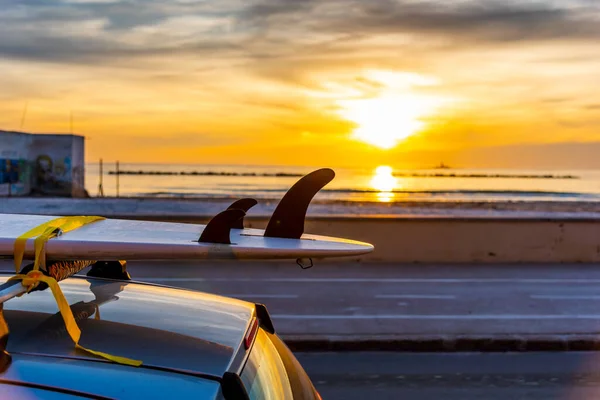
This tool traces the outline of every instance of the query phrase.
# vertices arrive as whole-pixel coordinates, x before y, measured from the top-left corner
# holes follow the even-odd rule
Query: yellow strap
[[[9,334],[9,329],[7,324],[3,316],[3,306],[4,305],[0,304],[0,339]],[[3,349],[0,348],[0,353]]]
[[[142,365],[142,361],[127,358],[118,356],[114,356],[109,354],[97,351],[82,347],[78,344],[76,344],[76,348],[100,357],[114,362],[119,364],[131,366],[138,367]]]
[[[81,332],[73,316],[71,308],[57,282],[53,277],[46,276],[39,271],[32,270],[27,274],[17,274],[8,280],[21,280],[22,285],[28,288],[28,291],[33,289],[40,282],[44,282],[49,286],[56,301],[59,310],[64,320],[67,332],[75,344],[76,348],[117,363],[133,366],[139,366],[143,363],[140,361],[118,356],[113,356],[109,354],[91,350],[79,345]]]
[[[51,238],[56,236],[58,228],[63,232],[69,232],[90,223],[105,219],[106,218],[95,216],[74,216],[72,217],[60,217],[42,224],[21,235],[15,240],[14,247],[14,260],[16,273],[18,273],[22,263],[26,245],[28,239],[36,238],[34,243],[35,255],[35,260],[34,269],[38,269],[40,266],[45,267],[45,257],[43,253],[45,247],[45,243]]]
[[[56,301],[59,310],[63,318],[68,333],[75,344],[76,348],[117,363],[133,366],[140,366],[143,362],[135,360],[92,350],[79,345],[81,332],[76,322],[71,309],[58,283],[54,278],[45,275],[39,271],[40,265],[45,268],[45,245],[48,240],[56,236],[59,230],[63,232],[68,232],[90,223],[105,219],[101,217],[62,217],[47,222],[36,227],[17,238],[14,245],[14,260],[17,274],[9,279],[10,280],[21,280],[21,284],[30,291],[36,287],[42,281],[49,286]],[[27,240],[35,237],[34,245],[35,257],[33,270],[26,274],[18,274],[22,262]],[[97,310],[97,318],[99,318],[99,310]]]

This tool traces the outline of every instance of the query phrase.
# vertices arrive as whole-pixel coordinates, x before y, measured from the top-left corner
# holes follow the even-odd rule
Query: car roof
[[[255,305],[244,301],[194,291],[140,283],[83,277],[74,277],[61,281],[60,285],[82,332],[80,345],[94,350],[143,361],[143,367],[164,369],[189,375],[221,377],[230,367],[237,353],[243,349],[243,340],[255,312]],[[50,290],[32,292],[4,303],[4,316],[11,330],[6,351],[12,354],[25,354],[60,358],[99,361],[94,356],[76,349],[66,332],[63,321]],[[4,283],[10,276],[0,274],[0,284]],[[98,306],[100,318],[95,318]]]

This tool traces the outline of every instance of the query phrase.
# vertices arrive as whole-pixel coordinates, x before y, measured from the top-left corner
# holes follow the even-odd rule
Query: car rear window
[[[275,399],[280,400],[293,399],[293,395],[288,376],[285,366],[276,348],[264,331],[260,329],[250,355],[242,373],[241,378],[251,400],[260,399]]]

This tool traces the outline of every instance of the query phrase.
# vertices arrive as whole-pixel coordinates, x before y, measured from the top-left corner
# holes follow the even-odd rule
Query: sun
[[[341,116],[357,125],[352,134],[353,138],[384,149],[392,148],[400,141],[416,133],[423,128],[424,124],[419,118],[425,113],[426,109],[417,99],[406,96],[383,96],[378,98],[340,101],[340,105],[344,108]]]
[[[381,192],[389,192],[393,191],[396,187],[397,183],[397,179],[393,175],[393,169],[389,166],[382,166],[377,167],[373,176],[370,183],[373,189],[377,190]]]
[[[358,90],[359,94],[345,99],[338,99],[336,103],[339,115],[346,120],[354,123],[355,127],[352,133],[352,138],[383,149],[389,149],[394,147],[400,142],[424,129],[426,124],[424,121],[428,116],[432,116],[445,101],[442,97],[416,92],[414,88],[433,85],[432,81],[418,75],[387,72],[370,72],[366,78],[372,85],[369,90]]]
[[[394,191],[398,186],[398,182],[397,178],[393,174],[393,169],[389,166],[380,166],[375,169],[373,177],[371,178],[370,185],[373,189],[377,190],[377,197],[380,202],[391,202],[395,195]]]

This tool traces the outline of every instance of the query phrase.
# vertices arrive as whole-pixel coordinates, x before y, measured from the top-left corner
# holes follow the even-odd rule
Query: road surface
[[[461,400],[480,399],[493,400],[516,399],[539,400],[561,399],[568,400],[600,398],[600,353],[571,352],[541,353],[462,353],[446,354],[368,353],[351,352],[347,353],[300,353],[296,355],[325,399],[370,399]]]
[[[280,334],[288,337],[377,338],[443,335],[467,336],[509,334],[532,335],[597,334],[600,330],[600,265],[399,265],[342,263],[317,265],[311,269],[303,270],[292,262],[192,263],[130,262],[128,269],[134,279],[168,285],[196,289],[266,304]],[[11,270],[11,262],[1,261],[0,268]]]
[[[263,263],[179,264],[175,267],[160,263],[131,263],[129,269],[134,279],[196,289],[266,304],[279,332],[285,335],[306,336],[322,336],[391,337],[399,335],[479,335],[502,334],[593,334],[600,331],[600,265],[464,265],[458,266],[422,265],[340,264],[323,264],[304,271],[292,262],[282,263]]]

